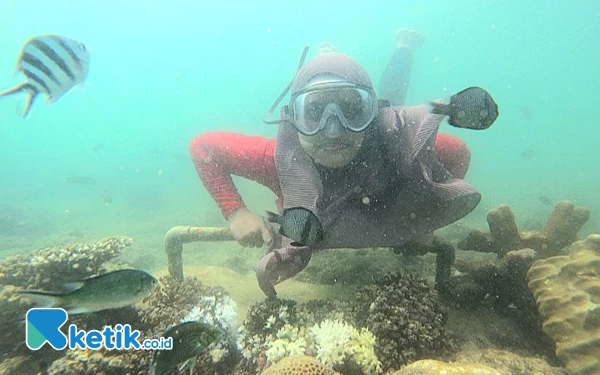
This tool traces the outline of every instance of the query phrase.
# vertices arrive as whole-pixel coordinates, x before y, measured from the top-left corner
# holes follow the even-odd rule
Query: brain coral
[[[267,369],[263,374],[266,375],[339,375],[339,374],[312,357],[301,355],[288,357],[283,359]]]
[[[536,298],[539,311],[544,320],[543,329],[556,342],[556,355],[565,365],[571,375],[600,373],[600,235],[590,235],[585,240],[574,243],[568,256],[557,256],[534,262],[528,273],[528,286]]]

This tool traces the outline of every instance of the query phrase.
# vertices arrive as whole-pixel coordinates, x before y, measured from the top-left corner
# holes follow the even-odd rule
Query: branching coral
[[[21,254],[9,257],[0,262],[0,284],[17,286],[23,288],[59,290],[64,282],[78,280],[100,273],[102,265],[107,261],[119,255],[122,249],[132,244],[132,239],[124,236],[115,236],[104,239],[93,244],[72,244],[63,246],[40,249],[31,254]]]
[[[525,248],[530,248],[535,250],[540,258],[558,255],[562,249],[577,240],[577,236],[580,229],[589,219],[590,215],[588,208],[576,207],[573,203],[566,201],[556,203],[554,210],[541,232],[523,232],[518,229],[515,218],[509,206],[504,204],[495,209],[491,210],[487,213],[487,220],[490,229],[489,233],[474,231],[470,232],[467,237],[458,243],[458,249],[497,253],[501,257],[511,250],[517,250]]]

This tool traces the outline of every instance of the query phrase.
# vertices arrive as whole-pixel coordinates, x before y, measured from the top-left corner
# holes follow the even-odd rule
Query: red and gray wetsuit
[[[255,136],[250,136],[226,132],[212,132],[195,137],[190,144],[190,153],[199,177],[206,188],[217,204],[225,218],[238,209],[245,205],[232,180],[232,175],[243,177],[257,182],[269,188],[277,197],[278,207],[281,207],[282,195],[274,159],[276,140]],[[464,142],[454,136],[438,133],[436,140],[436,153],[440,161],[448,171],[458,178],[463,178],[468,170],[471,154]]]

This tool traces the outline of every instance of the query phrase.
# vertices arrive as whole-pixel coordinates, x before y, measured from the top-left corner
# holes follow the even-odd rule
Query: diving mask
[[[300,133],[309,136],[314,135],[325,128],[328,120],[331,116],[336,116],[343,127],[354,132],[360,132],[366,129],[377,115],[378,111],[378,102],[374,90],[370,88],[344,82],[327,81],[316,83],[292,95],[288,108],[290,121]]]

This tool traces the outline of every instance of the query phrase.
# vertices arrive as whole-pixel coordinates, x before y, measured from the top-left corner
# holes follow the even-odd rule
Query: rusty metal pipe
[[[181,226],[177,226],[170,229],[165,236],[165,249],[168,260],[168,271],[171,276],[178,280],[184,280],[183,269],[183,260],[182,258],[183,244],[192,242],[205,241],[231,241],[235,239],[229,228],[225,227],[203,227]]]

